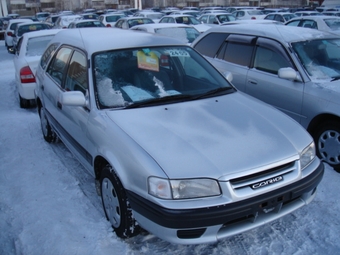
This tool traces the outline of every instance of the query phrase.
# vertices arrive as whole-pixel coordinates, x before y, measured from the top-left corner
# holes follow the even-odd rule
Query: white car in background
[[[63,15],[59,16],[54,24],[53,28],[58,29],[68,28],[69,24],[74,21],[77,20],[81,19],[81,16],[79,15]]]
[[[160,12],[148,11],[141,11],[136,13],[132,16],[135,17],[143,17],[152,19],[155,23],[158,23],[160,19],[164,16],[165,16],[165,14]]]
[[[17,45],[17,49],[13,59],[14,63],[15,71],[15,80],[17,89],[19,96],[20,108],[26,108],[30,106],[30,105],[34,105],[34,98],[35,100],[34,90],[36,85],[35,80],[35,72],[39,61],[47,45],[54,36],[54,35],[61,30],[55,29],[50,29],[48,30],[41,30],[24,34],[19,40]]]
[[[4,37],[5,41],[5,45],[7,48],[8,51],[13,45],[13,37],[14,31],[19,23],[28,22],[32,22],[32,20],[30,19],[11,19],[13,20],[9,20],[7,27],[5,31]]]
[[[121,18],[126,17],[126,15],[122,13],[108,13],[99,16],[99,21],[100,21],[107,27],[114,27],[115,23]]]
[[[172,15],[167,15],[162,18],[159,22],[160,23],[173,23],[190,25],[194,27],[201,33],[202,33],[211,28],[211,25],[203,24],[197,19],[193,16],[189,15],[174,15],[170,14]]]
[[[285,25],[289,26],[293,26],[316,29],[338,35],[340,35],[340,17],[323,15],[321,16],[303,16],[292,19],[285,23]]]
[[[265,19],[263,18],[267,15],[260,10],[257,10],[245,9],[243,10],[239,10],[232,13],[237,19],[241,20],[258,19]]]
[[[188,44],[191,44],[200,34],[200,33],[197,29],[192,26],[187,25],[183,24],[167,23],[152,23],[150,24],[140,25],[132,27],[131,30],[137,31],[141,31],[151,33],[153,33],[179,39]]]

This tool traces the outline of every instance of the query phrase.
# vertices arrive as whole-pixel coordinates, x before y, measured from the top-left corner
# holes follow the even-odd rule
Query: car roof
[[[146,33],[137,33],[133,31],[113,28],[108,30],[105,26],[102,28],[74,29],[64,29],[55,35],[55,37],[51,40],[50,44],[56,42],[68,45],[72,45],[85,50],[91,55],[92,53],[102,51],[114,49],[121,49],[139,47],[164,46],[173,45],[187,45],[180,40],[168,37],[162,37],[156,36],[152,34]]]
[[[124,13],[120,12],[110,12],[108,13],[99,15],[102,16],[106,16],[104,17],[111,16],[117,16],[126,15]]]
[[[101,22],[99,20],[95,19],[87,19],[83,20],[76,20],[70,23],[78,24],[81,23],[96,22]]]
[[[187,14],[171,14],[163,16],[164,17],[194,17],[194,16]]]
[[[138,16],[128,16],[120,18],[120,20],[130,20],[141,19],[145,19],[152,20],[150,18]]]
[[[32,22],[32,20],[30,19],[13,19],[9,20],[9,25],[13,23],[26,22]]]
[[[244,24],[251,24],[255,25],[262,24],[268,24],[283,25],[283,23],[275,20],[261,19],[257,19],[255,20],[251,19],[247,19],[245,20],[241,20],[229,21],[225,23],[223,23],[223,25],[227,25]]]
[[[81,18],[81,16],[76,14],[74,15],[60,15],[60,19],[62,20],[63,19],[68,19],[77,18]]]
[[[19,23],[17,26],[17,28],[23,26],[38,24],[46,24],[46,23],[39,21],[34,21],[30,20],[32,21],[22,22],[24,23]]]
[[[24,33],[23,36],[27,38],[39,37],[41,36],[57,34],[59,32],[63,30],[61,29],[49,29],[47,30],[41,30],[35,31],[28,33]]]
[[[207,31],[208,33],[215,32],[231,33],[240,34],[259,36],[271,38],[279,41],[288,43],[298,41],[304,41],[313,39],[318,38],[333,38],[338,37],[330,33],[314,29],[309,29],[298,27],[270,24],[257,24],[251,25],[247,24],[236,24],[234,25],[226,25],[213,27]]]
[[[340,17],[324,15],[319,15],[315,16],[302,16],[294,18],[288,21],[290,22],[294,20],[315,20],[315,21],[327,19],[331,19],[338,20],[340,21]]]
[[[132,30],[145,27],[149,28],[153,28],[155,29],[159,28],[174,27],[192,27],[192,26],[180,23],[150,23],[148,24],[144,24],[136,26],[135,26],[131,28]]]
[[[235,16],[231,13],[225,12],[221,12],[217,13],[205,13],[200,16],[200,17],[205,16],[220,16],[220,15]]]

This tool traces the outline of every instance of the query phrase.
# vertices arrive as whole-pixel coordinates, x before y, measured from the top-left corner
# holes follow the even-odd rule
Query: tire
[[[53,131],[46,116],[45,112],[43,107],[42,106],[39,113],[40,117],[41,127],[43,135],[44,138],[46,142],[50,143],[55,142],[57,141],[57,137],[55,133]]]
[[[31,105],[30,104],[29,100],[23,99],[19,94],[19,98],[20,108],[27,108]]]
[[[314,139],[316,146],[316,151],[319,158],[333,167],[336,171],[340,173],[340,123],[332,121],[331,122],[327,122],[322,125],[320,125],[314,135]]]
[[[140,228],[133,217],[131,208],[127,198],[125,190],[117,176],[111,166],[107,165],[103,169],[101,173],[100,182],[100,188],[103,206],[105,214],[107,219],[111,224],[117,236],[121,238],[126,238],[131,237],[136,235],[140,232]]]

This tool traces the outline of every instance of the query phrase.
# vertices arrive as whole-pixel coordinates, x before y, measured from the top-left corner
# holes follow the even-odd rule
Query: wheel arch
[[[95,179],[98,181],[99,180],[102,169],[108,164],[112,165],[105,159],[105,158],[101,156],[97,156],[94,161],[94,169]]]
[[[311,121],[308,126],[307,130],[313,137],[313,135],[317,130],[320,125],[320,124],[331,121],[338,122],[340,123],[340,117],[336,115],[332,114],[321,114],[319,115],[314,117]]]
[[[42,103],[39,97],[37,97],[36,100],[36,104],[39,116],[40,116],[40,110],[42,106]]]

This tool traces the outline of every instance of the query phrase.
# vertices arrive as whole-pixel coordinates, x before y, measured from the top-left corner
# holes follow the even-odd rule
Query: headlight
[[[159,198],[166,199],[182,199],[199,198],[204,197],[217,196],[221,194],[221,190],[217,181],[212,179],[189,179],[171,180],[163,179],[156,177],[150,177],[148,181],[149,185],[149,194]]]
[[[300,156],[301,168],[302,170],[310,164],[315,157],[316,156],[315,149],[315,145],[313,141],[310,145],[303,150]]]

